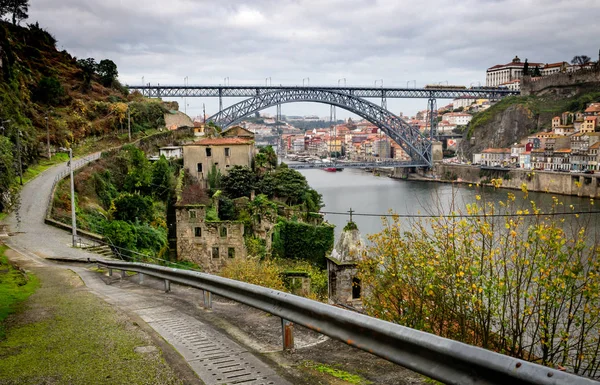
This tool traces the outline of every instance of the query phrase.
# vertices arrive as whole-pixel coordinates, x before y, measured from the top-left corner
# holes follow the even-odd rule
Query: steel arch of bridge
[[[415,163],[432,167],[432,144],[430,140],[424,137],[418,129],[409,125],[400,118],[380,106],[350,94],[328,90],[320,89],[299,88],[297,89],[285,89],[257,95],[222,110],[208,119],[209,120],[224,128],[229,126],[258,111],[281,104],[296,102],[314,102],[328,104],[342,108],[358,115],[374,124],[384,132],[393,140],[402,147]]]

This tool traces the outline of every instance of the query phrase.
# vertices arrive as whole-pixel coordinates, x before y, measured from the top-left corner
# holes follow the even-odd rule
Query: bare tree
[[[571,62],[571,64],[581,66],[586,64],[590,62],[591,60],[591,58],[589,56],[585,55],[577,55],[579,56],[574,56]]]

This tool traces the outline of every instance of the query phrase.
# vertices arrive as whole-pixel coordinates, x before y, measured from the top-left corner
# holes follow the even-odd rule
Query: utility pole
[[[77,235],[76,222],[76,215],[75,202],[74,189],[73,166],[73,161],[72,148],[69,148],[69,164],[68,162],[70,173],[70,181],[71,199],[72,233],[72,241],[73,247],[76,247],[76,239]]]
[[[21,132],[18,128],[17,130],[17,140],[16,138],[17,144],[17,148],[19,164],[19,171],[20,181],[20,185],[23,185],[22,174],[22,164],[21,153],[20,140]]]
[[[46,113],[45,119],[46,123],[47,133],[47,143],[48,159],[51,159],[50,141],[49,130],[49,120],[48,113]]]
[[[128,104],[127,108],[128,107],[127,111],[128,117],[128,134],[129,140],[131,143],[131,134],[130,117],[130,107]]]

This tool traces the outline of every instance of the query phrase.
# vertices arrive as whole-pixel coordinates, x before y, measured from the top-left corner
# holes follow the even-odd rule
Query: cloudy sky
[[[304,78],[310,78],[310,84],[336,85],[344,77],[348,85],[371,85],[375,83],[401,87],[443,82],[451,84],[474,85],[485,82],[485,69],[493,65],[510,62],[515,55],[533,62],[570,61],[574,55],[586,54],[597,60],[600,43],[600,0],[467,0],[459,1],[435,0],[419,1],[367,0],[96,0],[30,0],[30,22],[38,21],[58,39],[58,48],[67,50],[79,58],[112,59],[118,66],[120,80],[126,84],[156,83],[165,84],[182,84],[187,75],[190,84],[222,84],[228,76],[230,84],[264,84],[268,76],[274,84],[301,85]],[[387,105],[393,112],[411,114],[426,107],[426,100],[390,100]],[[329,107],[316,104],[290,104],[283,106],[283,114],[329,114]],[[190,99],[186,102],[188,115],[200,115],[204,103],[209,114],[218,108],[216,99]],[[350,115],[338,110],[338,117]],[[234,103],[235,99],[226,99],[224,103]]]

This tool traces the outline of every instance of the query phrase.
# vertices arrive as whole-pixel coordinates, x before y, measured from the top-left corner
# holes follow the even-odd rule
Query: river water
[[[455,202],[456,206],[464,211],[464,204],[475,202],[475,196],[485,194],[485,199],[493,201],[506,200],[508,192],[516,194],[516,201],[530,207],[529,201],[535,201],[539,208],[547,208],[552,204],[552,194],[530,192],[525,200],[522,191],[503,189],[480,188],[474,185],[456,184],[396,180],[385,176],[376,176],[359,169],[346,169],[341,172],[332,173],[322,170],[314,169],[301,171],[312,188],[316,189],[322,195],[325,206],[321,211],[343,213],[342,215],[334,214],[326,214],[325,219],[335,225],[336,242],[341,230],[349,220],[349,210],[362,214],[379,214],[374,216],[352,216],[364,236],[381,231],[383,226],[380,214],[387,214],[390,210],[398,214],[436,214],[451,212],[451,201]],[[573,205],[576,211],[600,211],[600,207],[592,206],[590,199],[570,196],[556,196],[563,204],[565,211],[572,211],[568,206]],[[599,225],[593,225],[595,230],[600,230]]]

